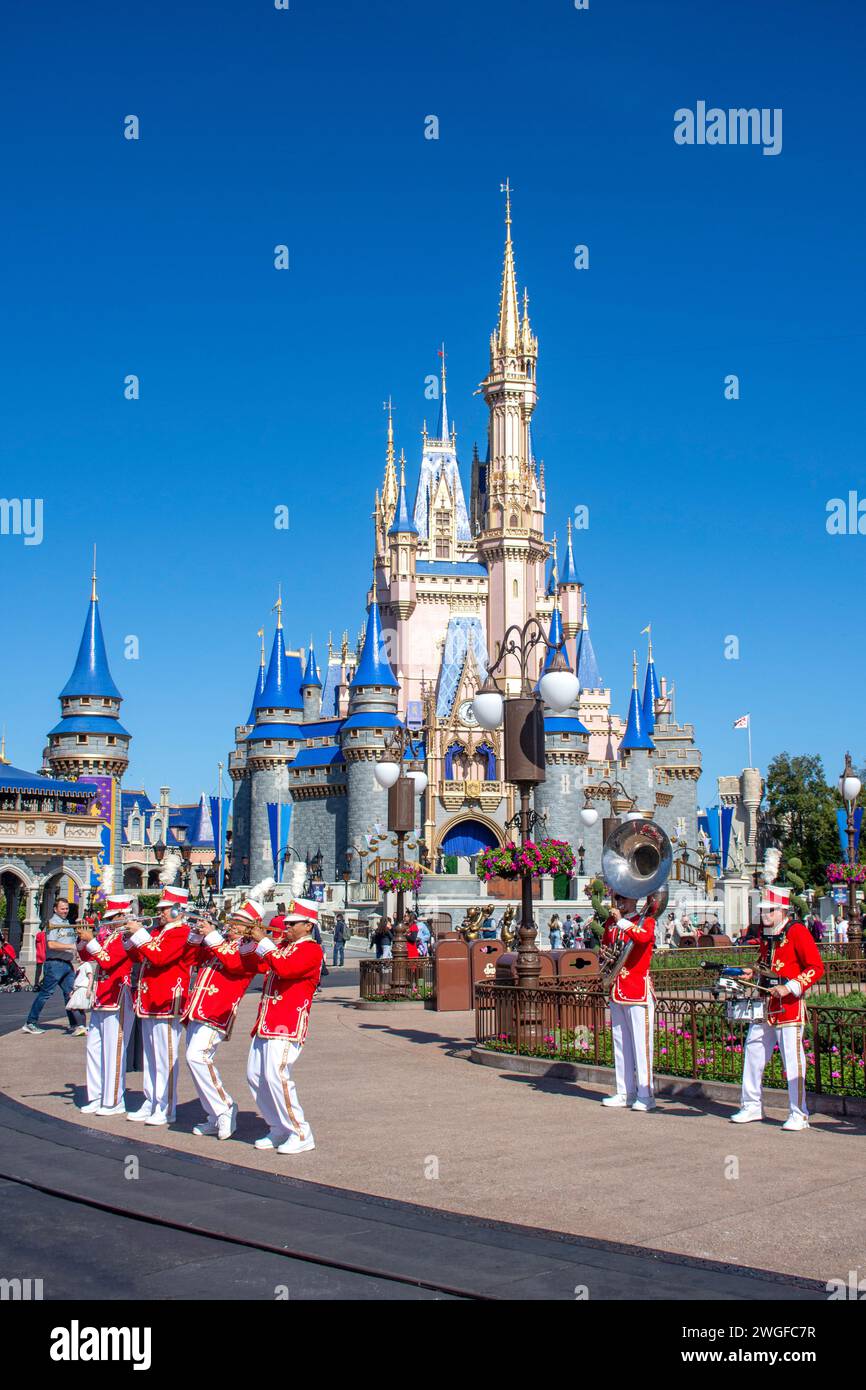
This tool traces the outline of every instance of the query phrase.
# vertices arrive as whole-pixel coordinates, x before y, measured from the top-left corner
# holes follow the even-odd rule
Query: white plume
[[[256,902],[263,902],[268,894],[276,887],[276,880],[272,877],[267,877],[250,888],[248,898]]]
[[[781,849],[771,847],[765,851],[764,862],[761,871],[761,875],[763,882],[767,885],[771,884],[776,880],[779,870],[781,858]]]
[[[104,866],[102,872],[101,884],[103,893],[107,896],[112,892],[114,884],[114,866],[109,864]]]
[[[170,886],[175,884],[177,876],[181,868],[182,862],[181,856],[176,850],[171,850],[166,855],[159,873],[159,881],[162,886]]]

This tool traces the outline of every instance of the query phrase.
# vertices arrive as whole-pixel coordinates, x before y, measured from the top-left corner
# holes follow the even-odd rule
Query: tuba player
[[[618,951],[626,942],[631,942],[627,965],[622,967],[610,986],[610,998],[616,1091],[602,1100],[603,1105],[615,1108],[629,1107],[638,1112],[654,1111],[653,1062],[655,998],[649,971],[655,939],[655,918],[637,913],[637,900],[613,893],[610,914],[605,922],[601,946]]]

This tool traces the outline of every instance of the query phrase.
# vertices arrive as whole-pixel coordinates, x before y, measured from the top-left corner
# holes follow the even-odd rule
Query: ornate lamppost
[[[402,874],[405,868],[404,849],[406,835],[415,831],[416,798],[425,792],[428,784],[427,774],[420,768],[403,771],[407,753],[411,761],[421,763],[421,754],[409,731],[402,725],[397,727],[386,741],[382,758],[374,767],[374,775],[378,784],[388,791],[388,830],[395,834],[397,845],[397,873]],[[408,992],[409,987],[408,954],[404,916],[405,891],[398,879],[397,899],[392,951],[392,991],[397,994]]]
[[[839,790],[847,812],[848,865],[850,873],[854,873],[856,861],[856,823],[855,818],[856,802],[861,790],[861,781],[857,778],[851,759],[850,752],[846,752],[844,769],[839,779]],[[848,922],[849,938],[860,939],[862,930],[861,916],[857,904],[857,886],[853,877],[848,878]]]
[[[572,705],[579,693],[579,682],[570,669],[562,649],[564,640],[554,644],[549,641],[538,619],[533,616],[521,628],[515,623],[507,629],[488,673],[472,704],[473,714],[482,728],[492,731],[504,720],[505,777],[518,788],[520,808],[514,820],[519,826],[522,846],[528,843],[536,816],[530,809],[530,798],[534,787],[546,780],[543,704],[560,714]],[[521,919],[517,942],[516,984],[523,988],[534,988],[540,976],[541,968],[533,910],[531,874],[523,871],[521,889]],[[520,688],[518,695],[505,695],[493,677],[510,655],[519,665]],[[554,655],[539,682],[540,693],[533,690],[528,674],[529,657],[540,644]]]
[[[593,789],[599,796],[608,800],[610,815],[603,820],[602,838],[605,842],[619,823],[621,816],[631,811],[635,802],[629,795],[622,783],[617,780],[606,779],[596,784]],[[590,828],[597,823],[599,814],[596,808],[592,805],[588,787],[585,792],[585,803],[580,812],[580,817],[584,826]]]

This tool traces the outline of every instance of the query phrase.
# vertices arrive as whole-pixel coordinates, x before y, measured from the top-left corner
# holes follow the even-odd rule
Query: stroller
[[[9,952],[4,947],[0,952],[0,992],[7,993],[22,991],[32,991],[32,987],[23,969]]]

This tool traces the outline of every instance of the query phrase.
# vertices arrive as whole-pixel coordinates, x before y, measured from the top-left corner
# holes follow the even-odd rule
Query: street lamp
[[[634,801],[620,782],[607,779],[597,784],[593,789],[598,795],[608,799],[610,814],[603,822],[603,841],[607,840],[609,836],[619,823],[619,818],[633,809]],[[584,826],[590,828],[597,823],[599,812],[591,803],[589,788],[585,790],[585,803],[580,812],[580,817]]]
[[[374,776],[379,786],[388,791],[388,830],[396,835],[397,847],[397,874],[402,874],[405,868],[404,849],[405,837],[415,830],[416,798],[427,790],[428,777],[421,769],[403,773],[403,767],[407,752],[411,760],[420,761],[421,753],[416,747],[409,730],[400,724],[386,741],[382,758],[374,767]],[[405,890],[398,885],[392,951],[391,986],[394,994],[408,993],[409,985],[408,953],[404,917]]]
[[[579,696],[579,681],[569,668],[560,643],[549,642],[538,619],[533,616],[521,627],[514,623],[506,631],[496,657],[472,703],[473,715],[482,728],[493,731],[504,719],[505,776],[518,787],[520,810],[514,819],[519,825],[522,845],[528,842],[536,818],[529,805],[532,789],[546,779],[543,701],[557,713],[563,713]],[[523,872],[516,972],[518,987],[533,988],[540,977],[541,965],[533,916],[531,875]],[[505,697],[493,676],[509,655],[518,661],[520,674],[520,694]],[[537,691],[533,691],[528,674],[529,657],[539,644],[553,654]],[[529,1021],[530,1031],[535,1027],[535,1021]]]
[[[846,752],[844,769],[839,779],[839,790],[847,812],[848,865],[851,876],[848,881],[848,908],[849,940],[852,933],[859,936],[861,932],[861,920],[856,898],[856,883],[853,877],[856,855],[856,837],[855,810],[856,802],[861,790],[861,783],[855,774],[851,759],[850,752]]]

